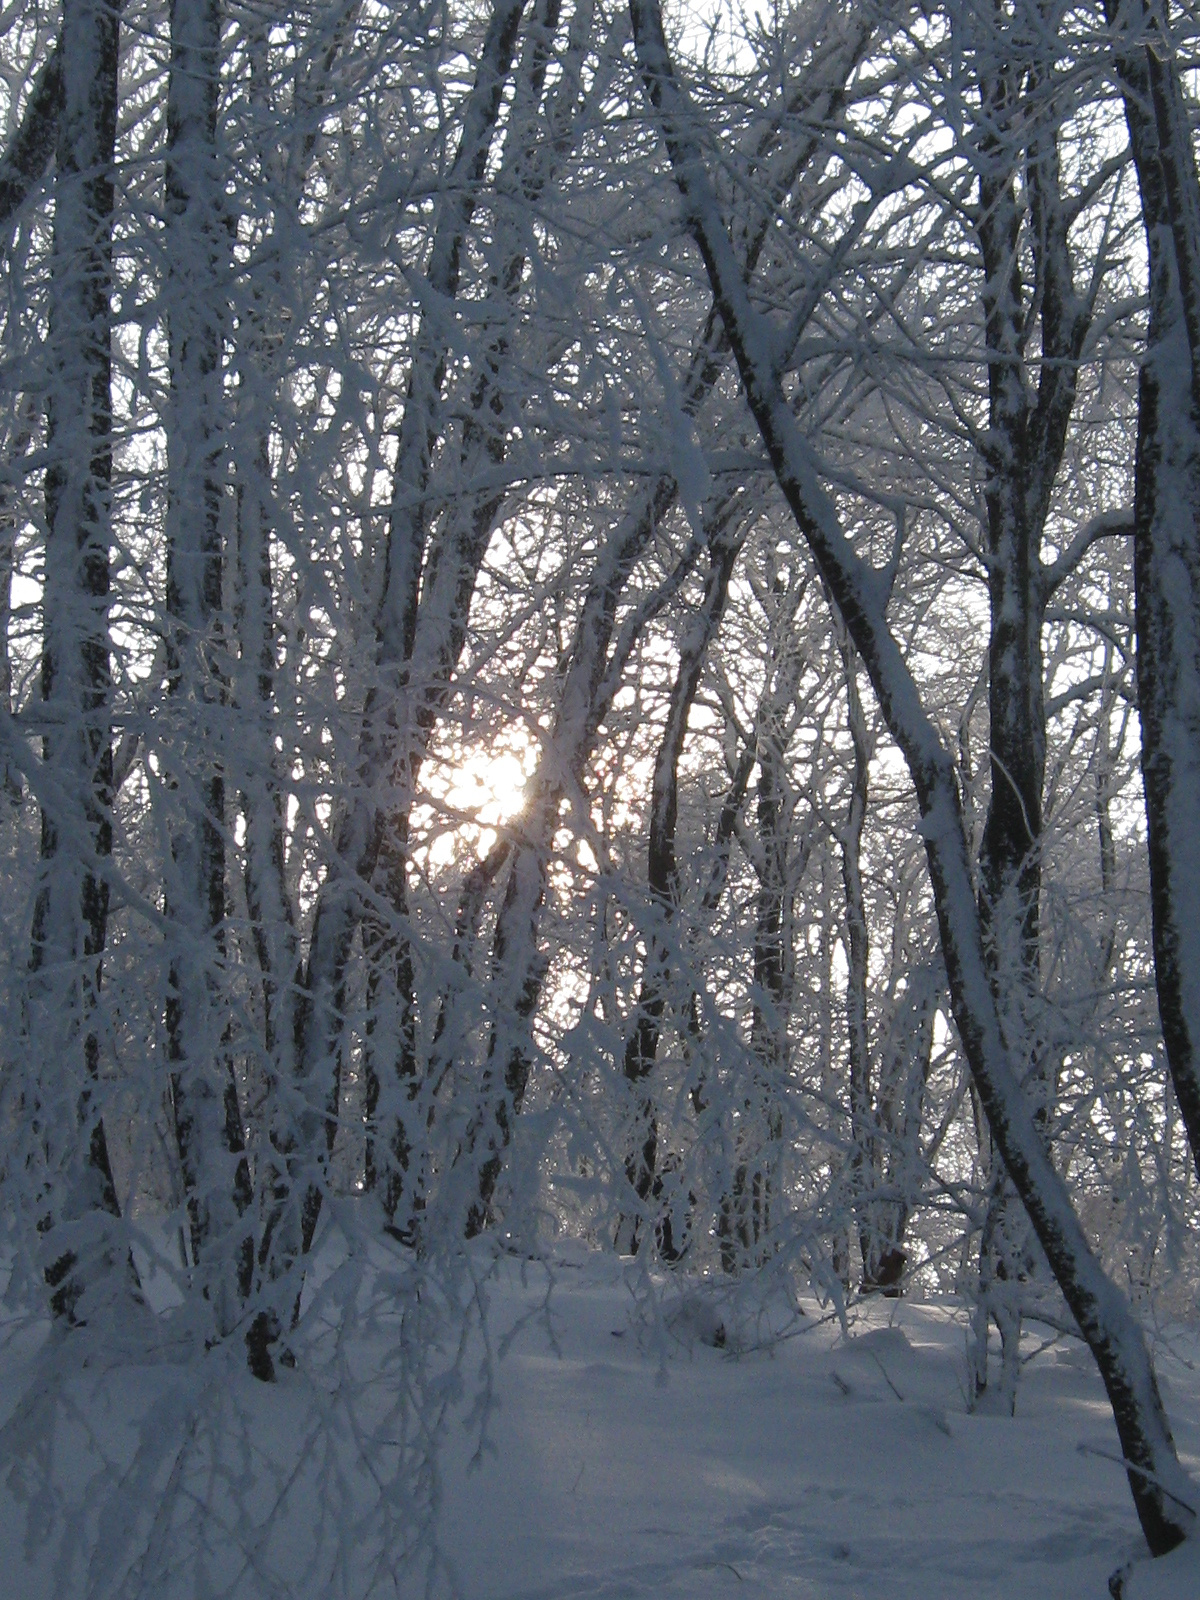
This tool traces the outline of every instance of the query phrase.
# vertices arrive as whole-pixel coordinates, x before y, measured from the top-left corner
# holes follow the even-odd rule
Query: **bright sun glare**
[[[528,780],[536,762],[536,749],[530,744],[521,749],[507,748],[488,750],[478,748],[467,750],[445,776],[444,785],[437,792],[450,826],[436,834],[429,846],[429,862],[434,868],[447,865],[464,850],[464,831],[480,830],[477,839],[472,838],[469,849],[485,854],[495,840],[497,830],[516,819],[525,803]],[[458,827],[451,825],[454,816],[464,819]]]

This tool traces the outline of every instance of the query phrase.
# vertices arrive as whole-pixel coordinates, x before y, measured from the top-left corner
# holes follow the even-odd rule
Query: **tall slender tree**
[[[120,1214],[99,1085],[102,1023],[97,1015],[108,920],[113,829],[113,771],[109,619],[112,453],[111,395],[113,167],[118,91],[118,17],[106,0],[68,0],[63,11],[48,339],[46,522],[41,670],[43,757],[36,784],[41,806],[40,866],[33,916],[28,1009],[30,1044],[38,1064],[36,1124],[47,1158],[47,1207],[42,1222],[53,1310],[67,1320],[85,1320],[123,1257],[111,1224]]]
[[[1189,115],[1169,32],[1151,6],[1106,0],[1106,14],[1114,35],[1114,64],[1123,99],[1140,193],[1149,264],[1150,316],[1139,379],[1135,493],[1135,575],[1139,711],[1150,867],[1156,982],[1167,1060],[1198,1174],[1200,1167],[1200,951],[1192,934],[1200,904],[1200,870],[1193,849],[1200,776],[1200,192]]]
[[[162,757],[176,792],[166,899],[171,947],[165,1020],[173,1116],[187,1204],[190,1256],[221,1333],[230,1331],[249,1292],[254,1254],[249,1222],[237,1224],[251,1202],[243,1123],[232,1059],[223,1044],[217,989],[225,942],[225,765],[221,755],[227,671],[221,635],[223,593],[222,519],[225,417],[222,351],[229,260],[217,147],[221,14],[218,0],[173,0],[167,108],[165,301],[170,365],[170,393],[166,421],[168,464],[166,595],[170,745]]]

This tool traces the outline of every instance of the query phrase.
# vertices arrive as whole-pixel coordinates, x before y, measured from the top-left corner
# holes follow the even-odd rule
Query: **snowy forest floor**
[[[957,1305],[880,1300],[855,1312],[850,1339],[814,1305],[789,1338],[770,1341],[770,1308],[759,1323],[715,1291],[666,1302],[666,1325],[655,1326],[636,1306],[620,1268],[610,1260],[581,1258],[561,1265],[549,1306],[557,1353],[548,1346],[546,1321],[533,1318],[502,1364],[492,1454],[472,1474],[464,1455],[448,1463],[442,1535],[470,1600],[558,1600],[642,1595],[943,1600],[961,1596],[1059,1600],[1107,1593],[1108,1574],[1143,1550],[1123,1472],[1111,1460],[1120,1447],[1091,1356],[1077,1340],[1061,1337],[1026,1364],[1015,1418],[966,1412],[965,1318]],[[1200,1463],[1200,1341],[1179,1334],[1159,1349],[1159,1370],[1180,1448],[1193,1471]],[[1132,1582],[1130,1593],[1200,1596],[1200,1566],[1190,1551]],[[510,1270],[495,1299],[529,1312],[542,1301],[541,1273]],[[728,1323],[725,1350],[709,1346],[714,1317]],[[1035,1325],[1025,1337],[1028,1354],[1055,1335]]]
[[[486,1284],[493,1387],[481,1448],[477,1384],[483,1346],[476,1332],[459,1353],[463,1395],[444,1429],[434,1514],[441,1569],[467,1600],[601,1600],[645,1596],[863,1600],[1071,1600],[1106,1596],[1109,1574],[1144,1553],[1105,1396],[1086,1348],[1038,1324],[1028,1327],[1016,1418],[966,1411],[965,1313],[951,1301],[873,1301],[852,1312],[850,1337],[812,1301],[798,1318],[784,1302],[695,1280],[652,1284],[632,1263],[581,1251],[557,1251],[552,1267],[503,1259]],[[30,1396],[30,1375],[47,1357],[27,1331],[8,1342],[0,1378],[4,1486],[0,1490],[0,1594],[23,1600],[53,1595],[269,1595],[315,1600],[369,1586],[354,1569],[354,1540],[342,1552],[340,1576],[304,1555],[323,1477],[297,1489],[256,1558],[224,1567],[218,1558],[188,1569],[172,1531],[197,1495],[178,1497],[179,1457],[165,1446],[146,1464],[147,1434],[166,1437],[190,1412],[162,1367],[111,1366],[93,1384],[69,1372],[61,1378],[56,1422]],[[1200,1335],[1173,1328],[1156,1338],[1157,1367],[1183,1461],[1200,1477]],[[304,1428],[298,1372],[265,1389],[230,1362],[222,1379],[232,1415],[252,1418],[266,1439]],[[1137,1567],[1125,1590],[1135,1600],[1195,1600],[1200,1594],[1200,1546],[1192,1543],[1164,1561]],[[416,1563],[393,1566],[381,1593],[420,1594]],[[252,1450],[241,1457],[243,1514],[255,1497]],[[227,1518],[234,1545],[258,1513]],[[177,1502],[165,1517],[152,1503],[170,1482]],[[105,1492],[94,1492],[98,1458],[106,1458]]]

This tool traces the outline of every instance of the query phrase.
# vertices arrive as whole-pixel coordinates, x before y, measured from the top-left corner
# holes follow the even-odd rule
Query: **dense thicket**
[[[65,0],[8,17],[0,188],[0,380],[6,399],[0,505],[4,1207],[10,1300],[67,1338],[162,1339],[200,1363],[232,1350],[263,1380],[315,1358],[311,1265],[336,1235],[362,1269],[389,1240],[388,1296],[414,1311],[490,1248],[538,1253],[564,1232],[670,1270],[810,1286],[840,1309],[856,1294],[953,1291],[973,1306],[972,1403],[989,1397],[988,1325],[1001,1331],[1000,1405],[1015,1405],[1023,1315],[1079,1327],[1108,1384],[1139,1516],[1156,1553],[1193,1519],[1136,1314],[1150,1302],[1192,1310],[1200,1106],[1196,1072],[1200,699],[1200,209],[1189,15],[1144,4],[795,5],[752,23],[587,0],[499,0],[489,5]],[[416,1373],[427,1322],[404,1336]]]

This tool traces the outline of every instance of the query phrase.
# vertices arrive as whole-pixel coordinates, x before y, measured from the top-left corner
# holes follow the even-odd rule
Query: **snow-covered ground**
[[[1143,1550],[1103,1390],[1086,1349],[1072,1338],[1059,1338],[1026,1365],[1016,1418],[966,1413],[964,1319],[953,1305],[878,1301],[857,1314],[848,1338],[816,1308],[777,1343],[714,1287],[679,1305],[673,1328],[648,1317],[629,1290],[637,1275],[598,1257],[559,1267],[548,1323],[536,1317],[517,1337],[502,1367],[492,1453],[472,1473],[463,1454],[448,1463],[442,1536],[470,1600],[555,1600],[648,1595],[947,1600],[962,1596],[1056,1600],[1106,1595],[1109,1574]],[[1159,1351],[1159,1367],[1180,1448],[1192,1469],[1200,1466],[1200,1383],[1194,1338]],[[497,1314],[536,1307],[545,1291],[540,1272],[509,1267],[495,1296]],[[1200,1568],[1190,1554],[1180,1594],[1200,1598]],[[715,1318],[727,1324],[724,1351],[698,1337]],[[1030,1355],[1053,1333],[1035,1328],[1026,1341]],[[1151,1594],[1140,1572],[1129,1592]]]
[[[548,1275],[545,1266],[503,1260],[487,1285],[488,1325],[495,1355],[493,1400],[480,1450],[479,1413],[471,1409],[483,1346],[474,1336],[461,1363],[464,1387],[440,1449],[437,1542],[465,1600],[616,1600],[616,1597],[795,1597],[795,1600],[1105,1600],[1109,1574],[1143,1552],[1102,1385],[1078,1341],[1033,1326],[1016,1417],[967,1413],[962,1310],[949,1302],[876,1301],[856,1311],[847,1338],[836,1320],[809,1301],[792,1313],[782,1294],[734,1296],[723,1283],[649,1283],[631,1262],[561,1251]],[[88,1426],[59,1410],[59,1429],[75,1430],[77,1455],[60,1443],[62,1480],[111,1434],[110,1465],[104,1495],[79,1496],[79,1535],[68,1560],[63,1560],[60,1531],[41,1544],[49,1502],[35,1490],[30,1422],[1,1436],[10,1458],[0,1496],[0,1596],[37,1600],[54,1592],[54,1560],[63,1592],[73,1595],[261,1595],[323,1600],[336,1591],[323,1563],[305,1564],[308,1528],[331,1481],[314,1445],[292,1441],[295,1462],[285,1502],[264,1494],[246,1454],[240,1488],[246,1520],[230,1515],[228,1540],[246,1552],[247,1530],[274,1503],[291,1509],[276,1518],[269,1541],[228,1563],[172,1564],[196,1494],[180,1496],[176,1456],[130,1472],[123,1492],[120,1440],[220,1410],[211,1382],[184,1404],[169,1364],[112,1372],[77,1403]],[[245,1379],[231,1361],[220,1391],[278,1463],[289,1459],[289,1427],[299,1431],[311,1409],[297,1402],[303,1378],[288,1373],[270,1390]],[[1183,1460],[1200,1482],[1200,1340],[1190,1331],[1163,1336],[1157,1345],[1158,1368]],[[1132,1573],[1126,1591],[1134,1600],[1199,1600],[1200,1564],[1195,1546]],[[14,1344],[0,1376],[4,1416],[16,1415],[23,1358]],[[376,1591],[408,1597],[422,1592],[415,1567],[394,1569]],[[156,1490],[171,1481],[176,1505],[155,1530]],[[353,1542],[336,1593],[354,1593]],[[91,1565],[80,1554],[107,1541],[112,1554]]]

